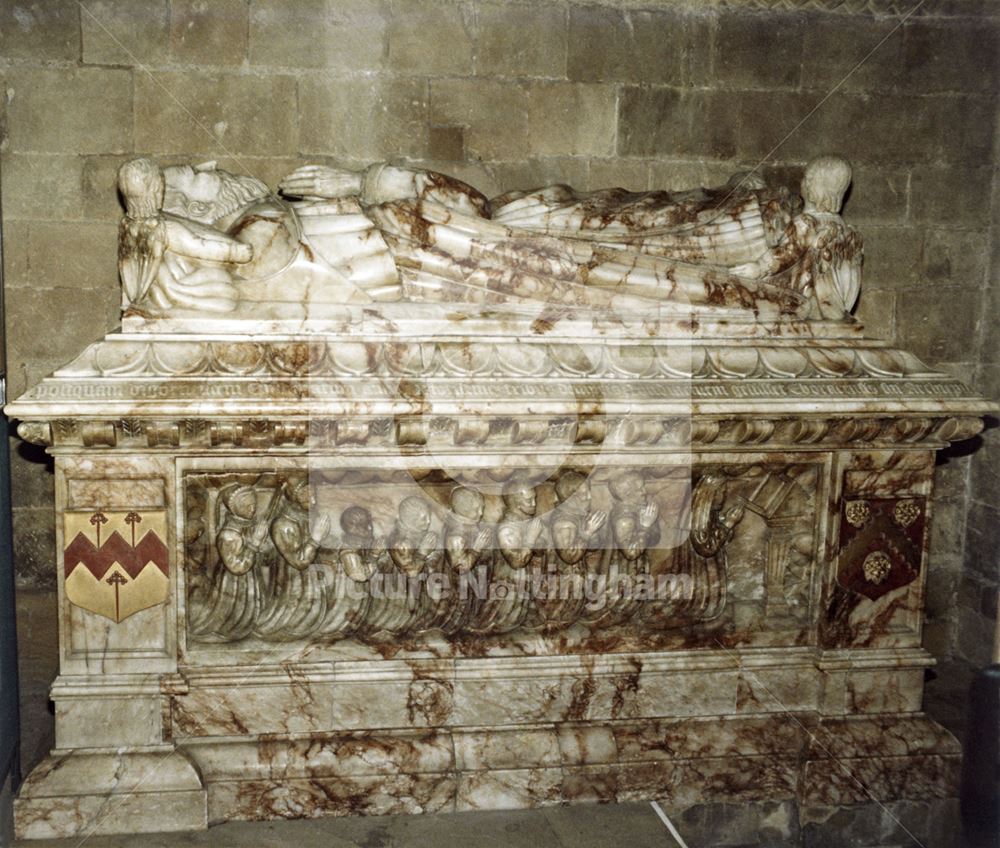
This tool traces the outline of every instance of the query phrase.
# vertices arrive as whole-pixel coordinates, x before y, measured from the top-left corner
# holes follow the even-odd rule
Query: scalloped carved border
[[[282,377],[378,377],[400,379],[447,377],[544,377],[604,379],[653,378],[674,380],[751,379],[795,380],[861,378],[941,377],[908,352],[887,348],[842,346],[838,347],[726,345],[693,346],[657,344],[592,344],[529,342],[511,344],[484,342],[403,341],[390,343],[351,340],[266,342],[156,342],[104,341],[92,350],[86,368],[67,372],[78,378],[121,377]]]

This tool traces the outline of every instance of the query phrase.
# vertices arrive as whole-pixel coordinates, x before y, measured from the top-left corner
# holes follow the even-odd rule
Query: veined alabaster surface
[[[933,661],[920,646],[935,449],[978,433],[990,404],[904,351],[867,338],[850,313],[861,285],[862,239],[839,215],[851,168],[834,156],[808,165],[800,193],[740,173],[722,188],[631,194],[616,188],[584,195],[560,185],[487,199],[472,187],[437,173],[380,165],[359,173],[307,165],[282,180],[279,191],[206,165],[163,168],[144,158],[124,165],[118,183],[127,208],[120,230],[123,326],[7,407],[21,435],[55,455],[61,670],[55,685],[57,748],[28,778],[17,802],[17,830],[25,837],[202,828],[221,819],[400,813],[653,798],[678,807],[700,802],[792,799],[821,807],[953,795],[960,752],[954,739],[920,712],[924,671]]]

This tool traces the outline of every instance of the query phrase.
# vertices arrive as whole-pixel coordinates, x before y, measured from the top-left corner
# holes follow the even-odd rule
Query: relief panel
[[[279,642],[335,643],[344,640],[373,644],[434,639],[463,644],[463,652],[496,648],[497,637],[549,639],[591,650],[676,645],[803,642],[810,622],[810,590],[816,546],[815,507],[818,477],[816,464],[622,468],[563,468],[544,478],[525,469],[510,471],[383,471],[357,470],[212,472],[189,470],[183,475],[188,644],[193,647],[239,643],[245,648]]]

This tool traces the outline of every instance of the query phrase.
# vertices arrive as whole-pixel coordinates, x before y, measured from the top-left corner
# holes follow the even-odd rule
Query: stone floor
[[[433,848],[440,846],[474,846],[480,848],[663,848],[856,848],[961,848],[955,802],[938,802],[931,806],[920,804],[894,804],[884,808],[866,806],[851,810],[812,810],[801,819],[792,803],[697,806],[669,817],[683,842],[674,838],[649,803],[555,807],[536,810],[490,811],[374,818],[342,818],[254,823],[237,822],[220,825],[200,833],[99,837],[14,842],[15,848],[182,848],[186,846],[277,848],[285,845],[300,848]]]
[[[85,844],[89,848],[164,848],[168,846],[209,846],[221,848],[286,846],[336,848],[355,846],[362,848],[394,848],[398,846],[475,846],[479,848],[570,848],[594,848],[623,845],[633,848],[660,848],[677,845],[648,803],[596,807],[560,807],[529,811],[492,811],[439,815],[374,818],[351,818],[259,823],[231,823],[197,834],[88,839]],[[37,848],[73,845],[70,840],[15,843],[21,846]],[[711,844],[728,845],[733,843],[691,842],[691,846]]]
[[[899,803],[844,809],[797,810],[792,803],[736,805],[716,804],[666,811],[684,842],[675,840],[649,803],[645,803],[374,818],[340,818],[306,821],[223,824],[202,833],[127,836],[13,843],[30,848],[159,848],[193,846],[269,848],[273,846],[386,848],[455,845],[549,848],[613,846],[671,848],[684,844],[692,848],[905,848],[961,848],[957,802],[942,801],[931,804]],[[56,673],[55,600],[51,593],[21,592],[18,597],[18,626],[22,719],[22,765],[26,774],[53,744],[53,716],[46,692]],[[962,734],[968,675],[944,666],[928,685],[926,709],[953,731]]]

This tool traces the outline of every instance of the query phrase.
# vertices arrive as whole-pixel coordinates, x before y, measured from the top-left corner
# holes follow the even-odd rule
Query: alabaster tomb
[[[55,459],[60,672],[53,686],[57,746],[26,780],[15,808],[21,837],[193,829],[229,819],[404,813],[648,799],[679,807],[698,802],[790,799],[815,807],[954,795],[960,754],[956,740],[921,711],[924,671],[934,662],[920,644],[935,451],[977,433],[990,404],[906,352],[867,337],[851,314],[861,286],[862,238],[839,214],[852,173],[845,160],[825,155],[808,164],[801,187],[769,185],[750,172],[723,186],[679,192],[578,191],[559,185],[492,198],[443,174],[381,164],[359,173],[307,165],[276,188],[205,165],[165,167],[137,158],[120,169],[122,326],[6,407],[23,439],[46,446]]]

